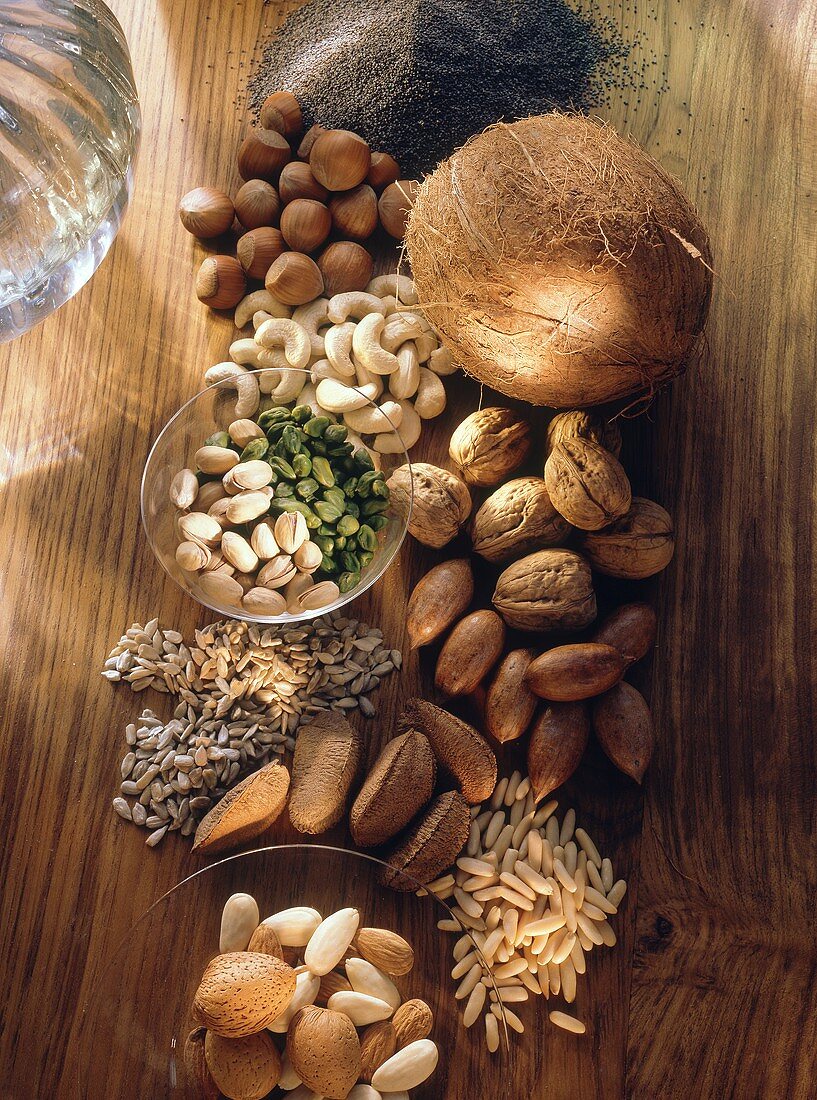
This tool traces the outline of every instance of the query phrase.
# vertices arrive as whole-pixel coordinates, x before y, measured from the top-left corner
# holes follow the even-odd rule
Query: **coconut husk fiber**
[[[472,376],[511,396],[555,407],[586,407],[654,390],[683,370],[705,325],[712,288],[711,256],[707,233],[677,182],[640,148],[587,117],[552,113],[494,126],[473,138],[429,175],[416,198],[405,238],[422,307],[459,364]]]

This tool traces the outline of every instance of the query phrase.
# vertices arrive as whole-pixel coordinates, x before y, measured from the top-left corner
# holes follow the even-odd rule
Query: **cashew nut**
[[[384,432],[376,436],[373,446],[375,451],[381,454],[393,454],[408,450],[416,444],[421,434],[421,420],[412,404],[405,399],[398,402],[402,417],[398,433],[393,431]]]
[[[235,363],[243,365],[259,366],[258,353],[261,350],[253,338],[242,338],[235,341],[230,345],[229,354]]]
[[[453,360],[451,353],[447,347],[441,345],[432,352],[428,361],[428,367],[436,374],[442,376],[446,376],[454,373],[457,369],[457,365]]]
[[[422,419],[430,419],[436,417],[446,408],[446,391],[441,379],[434,373],[423,366],[419,370],[419,379],[418,386],[414,400],[414,406],[417,413]]]
[[[231,362],[222,362],[211,367],[206,371],[204,379],[207,386],[230,380],[236,391],[237,395],[235,410],[236,418],[240,419],[251,417],[257,409],[260,402],[259,386],[257,376],[246,371],[243,367]]]
[[[421,363],[426,362],[439,345],[439,339],[426,318],[420,312],[407,312],[401,314],[404,320],[409,320],[419,325],[422,330],[422,334],[414,338],[417,346],[418,356]]]
[[[355,373],[355,366],[350,357],[351,353],[353,338],[356,326],[354,322],[346,322],[334,326],[327,331],[325,339],[325,349],[326,357],[340,376],[353,377]]]
[[[269,313],[272,317],[285,318],[291,315],[290,308],[278,300],[268,291],[261,289],[253,292],[245,296],[238,304],[235,311],[234,322],[236,327],[240,329],[247,325],[256,311],[263,310]]]
[[[364,434],[387,433],[399,427],[402,419],[402,409],[397,402],[386,400],[379,407],[368,404],[364,407],[344,412],[344,421],[353,431]]]
[[[328,359],[322,359],[313,364],[311,368],[311,382],[316,385],[323,379],[332,379],[347,384],[349,380],[337,372]]]
[[[355,366],[356,384],[357,388],[364,388],[367,393],[371,392],[375,393],[371,400],[377,400],[382,395],[384,388],[383,377],[369,371],[356,360],[354,360]]]
[[[386,322],[384,316],[380,314],[369,314],[360,321],[356,327],[353,336],[353,350],[357,361],[368,370],[380,375],[389,375],[398,369],[399,364],[396,356],[392,353],[384,350],[380,344],[380,337]]]
[[[351,411],[355,411],[368,405],[374,399],[374,395],[369,387],[354,388],[345,382],[327,378],[318,382],[316,389],[317,400],[320,406],[327,411],[344,414]]]
[[[396,353],[399,347],[407,341],[423,336],[424,329],[416,316],[410,314],[404,315],[398,314],[389,318],[382,332],[380,340],[381,346],[388,352]]]
[[[411,305],[418,303],[418,296],[411,278],[396,273],[380,276],[372,279],[366,288],[368,293],[383,297],[387,295],[395,295],[400,302]]]
[[[292,319],[300,325],[307,333],[309,337],[313,354],[323,358],[325,353],[324,346],[324,336],[318,331],[327,321],[327,311],[329,303],[329,299],[321,297],[309,303],[297,307],[292,314]]]
[[[396,351],[399,365],[398,370],[389,378],[389,388],[392,396],[398,400],[410,398],[417,391],[420,375],[420,370],[416,344],[412,341],[407,341]]]
[[[310,382],[306,382],[298,397],[298,405],[308,405],[315,416],[328,416],[331,420],[336,419],[328,410],[324,410],[318,403],[316,392],[316,387]]]
[[[254,331],[257,331],[260,326],[267,320],[272,318],[273,315],[263,310],[259,310],[253,314],[252,321]]]
[[[280,381],[281,375],[281,366],[276,368],[261,371],[258,376],[259,386],[261,394],[267,395],[271,394]]]
[[[357,291],[352,291],[337,294],[329,300],[328,317],[333,324],[340,324],[346,322],[350,316],[360,319],[371,313],[375,313],[385,316],[385,311],[381,299],[375,295]]]
[[[311,354],[310,336],[300,324],[291,319],[273,318],[263,324],[255,334],[255,341],[263,347],[272,348],[283,345],[287,361],[290,366],[302,370],[307,367]]]
[[[286,404],[297,399],[303,388],[308,376],[301,370],[290,368],[280,370],[280,380],[270,394],[273,403],[277,405]]]

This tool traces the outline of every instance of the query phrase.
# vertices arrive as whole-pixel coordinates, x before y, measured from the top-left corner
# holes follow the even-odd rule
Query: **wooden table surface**
[[[817,951],[815,947],[815,706],[815,381],[817,125],[812,47],[817,31],[815,0],[661,0],[635,5],[606,6],[649,77],[642,93],[614,93],[605,117],[636,138],[684,183],[711,231],[718,275],[707,342],[699,362],[630,429],[635,484],[674,512],[679,542],[674,564],[653,588],[662,626],[648,678],[660,741],[642,796],[592,756],[570,788],[580,818],[630,882],[615,951],[593,958],[578,1001],[589,1034],[581,1040],[542,1026],[518,1045],[513,1096],[561,1098],[814,1097],[817,1090]],[[77,1010],[93,992],[94,978],[137,915],[194,867],[186,845],[177,839],[154,851],[111,813],[125,726],[145,702],[97,675],[110,646],[129,623],[156,615],[186,631],[208,620],[158,569],[139,524],[138,487],[148,447],[169,415],[199,387],[202,367],[223,358],[233,328],[194,302],[190,281],[199,247],[181,230],[174,211],[180,193],[202,182],[234,187],[234,154],[246,123],[241,96],[255,44],[284,9],[255,0],[115,0],[132,49],[145,122],[133,205],[115,247],[90,285],[39,329],[0,351],[3,507],[0,521],[2,774],[0,1094],[10,1100],[77,1095],[68,1067],[77,1043]],[[430,558],[409,548],[360,612],[402,646],[404,593]],[[413,657],[382,691],[372,744],[385,737],[402,696],[430,682],[428,664]],[[475,407],[479,390],[460,382],[451,415]],[[445,423],[423,443],[426,456],[444,457]]]

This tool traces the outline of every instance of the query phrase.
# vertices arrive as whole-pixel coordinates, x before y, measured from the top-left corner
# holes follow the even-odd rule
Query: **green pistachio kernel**
[[[339,590],[342,594],[347,593],[356,587],[360,581],[360,576],[359,572],[346,571],[340,575],[337,582]]]
[[[294,456],[291,464],[296,476],[301,479],[307,477],[311,474],[312,465],[310,456],[302,451]]]
[[[324,487],[331,487],[335,485],[335,477],[329,462],[325,457],[317,456],[313,460],[313,475]]]
[[[352,456],[356,465],[361,472],[374,470],[374,464],[370,453],[364,448],[358,448]]]
[[[341,552],[340,559],[341,563],[344,570],[352,572],[359,572],[360,568],[360,564],[358,556],[354,552],[348,551]]]
[[[304,431],[306,435],[312,439],[319,439],[323,437],[326,430],[332,423],[329,417],[323,416],[312,416],[304,425]]]
[[[313,414],[311,407],[308,405],[298,405],[293,408],[291,414],[293,420],[299,425],[303,425],[312,418]]]
[[[357,555],[362,570],[363,569],[370,564],[374,557],[374,553],[370,551],[360,551]]]
[[[377,539],[374,531],[370,525],[363,524],[357,532],[357,540],[358,544],[363,550],[373,552],[377,547]]]
[[[374,532],[384,529],[389,524],[389,517],[382,514],[374,515],[368,518],[368,524]]]
[[[283,457],[279,455],[268,456],[267,460],[274,469],[285,478],[292,481],[296,480],[296,474],[291,464]]]
[[[314,510],[321,518],[326,523],[336,523],[341,517],[342,511],[330,503],[323,501],[317,501],[314,505]]]
[[[348,434],[348,430],[344,424],[333,423],[329,425],[324,432],[323,436],[327,443],[331,445],[345,442]]]
[[[260,437],[252,440],[244,447],[240,454],[240,462],[263,459],[266,455],[269,449],[269,441],[264,437]]]
[[[333,558],[324,553],[320,567],[320,570],[326,574],[331,576],[337,574],[338,568]]]
[[[358,519],[349,514],[345,514],[341,518],[336,525],[338,534],[345,536],[354,535],[359,530],[360,526]]]
[[[258,416],[257,421],[260,428],[265,431],[274,425],[285,424],[291,420],[291,415],[288,409],[278,406],[265,411]]]
[[[363,516],[367,517],[384,512],[389,506],[389,501],[378,498],[372,498],[364,504],[361,510]]]

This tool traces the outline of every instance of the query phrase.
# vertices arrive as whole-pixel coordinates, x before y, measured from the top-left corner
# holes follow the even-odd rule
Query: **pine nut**
[[[485,848],[494,849],[498,838],[505,825],[505,813],[499,809],[492,817],[485,831],[483,841]],[[469,855],[473,854],[469,851]]]
[[[570,956],[577,974],[584,974],[586,971],[586,961],[584,951],[578,937],[573,946]]]
[[[554,952],[551,961],[558,965],[562,964],[569,956],[576,941],[576,934],[567,931],[566,935]]]
[[[520,783],[517,788],[515,795],[516,800],[525,799],[528,795],[531,789],[531,782],[529,777],[525,777]]]
[[[486,1042],[489,1052],[494,1053],[499,1049],[499,1038],[498,1023],[496,1017],[488,1012],[485,1016]]]
[[[605,893],[609,893],[614,883],[614,878],[612,864],[610,858],[605,858],[602,862],[601,873],[601,877]]]
[[[467,955],[457,962],[451,972],[452,979],[457,980],[461,978],[468,973],[473,965],[478,962],[476,952],[472,949]]]
[[[569,808],[565,814],[559,836],[559,842],[562,846],[566,846],[568,842],[572,840],[575,828],[576,816],[574,808]]]
[[[492,847],[497,856],[497,860],[502,860],[507,851],[510,846],[514,831],[513,827],[509,824],[502,829]]]
[[[558,807],[558,802],[555,800],[550,800],[544,804],[537,812],[534,819],[534,826],[539,829],[555,812]]]
[[[496,811],[502,806],[509,781],[507,778],[503,778],[497,782],[489,804],[492,811]]]
[[[511,807],[516,797],[516,792],[521,781],[521,775],[519,771],[514,771],[508,781],[503,797],[504,806]]]
[[[528,911],[533,909],[533,901],[523,895],[516,892],[508,886],[500,885],[499,889],[500,893],[499,896],[503,898],[507,901],[515,905],[520,909]]]
[[[460,1000],[467,998],[475,987],[480,981],[482,974],[482,968],[480,962],[475,962],[455,992],[455,999]]]
[[[574,841],[569,841],[565,847],[564,864],[570,875],[573,876],[577,868],[578,862],[578,848]]]
[[[554,858],[554,872],[557,879],[569,892],[575,893],[577,886],[575,881],[560,860]]]
[[[529,886],[519,877],[512,873],[503,871],[500,876],[500,883],[509,887],[514,891],[532,901],[536,901],[536,891]]]
[[[618,880],[607,893],[607,900],[618,909],[627,889],[627,883],[623,880]]]
[[[527,968],[527,962],[522,958],[516,958],[494,969],[494,978],[501,979],[515,976]]]
[[[578,911],[576,915],[577,923],[579,929],[584,932],[586,936],[593,944],[600,945],[604,942],[599,926],[594,923],[590,918],[585,915],[583,911]]]
[[[520,862],[517,866],[514,873],[528,886],[538,894],[543,895],[550,895],[551,889],[545,878],[535,870],[531,868],[530,863]]]
[[[587,1031],[585,1025],[577,1019],[565,1013],[558,1011],[553,1011],[549,1013],[549,1020],[555,1025],[574,1034],[583,1034]]]
[[[585,830],[581,828],[575,828],[575,835],[576,839],[588,858],[597,868],[601,869],[602,860],[599,852],[596,846]]]
[[[492,877],[495,873],[494,869],[490,864],[478,859],[466,857],[462,857],[457,860],[456,865],[458,868],[466,872],[469,876],[488,877]]]
[[[570,957],[560,962],[561,991],[565,1002],[569,1004],[575,1001],[576,993],[576,972]]]
[[[477,1019],[482,1011],[485,1003],[487,990],[485,985],[480,982],[472,990],[463,1014],[463,1023],[466,1028],[470,1028]],[[575,992],[575,973],[574,975],[574,994]]]
[[[588,879],[590,884],[599,892],[606,893],[601,878],[600,871],[593,862],[589,862],[587,866]]]

